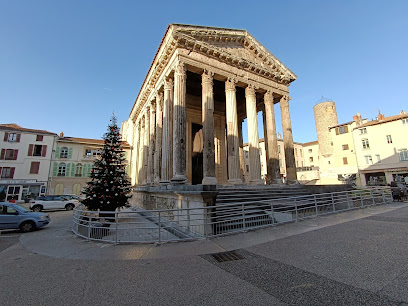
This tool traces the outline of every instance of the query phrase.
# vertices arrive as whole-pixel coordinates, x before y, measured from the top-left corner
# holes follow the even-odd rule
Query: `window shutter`
[[[45,157],[46,156],[47,146],[48,145],[43,145],[42,148],[42,157]]]
[[[10,170],[10,178],[13,179],[15,170],[15,167],[11,167]]]
[[[18,150],[14,150],[13,155],[13,160],[17,160],[18,154]]]
[[[71,175],[69,176],[74,177],[75,177],[75,174],[76,168],[74,163],[71,163]]]
[[[57,146],[56,148],[55,155],[56,158],[60,158],[60,154],[61,148]]]
[[[81,173],[82,177],[86,177],[86,174],[87,164],[83,164]]]
[[[0,158],[2,161],[5,157],[5,149],[1,149],[1,153]]]
[[[39,170],[40,162],[31,162],[30,173],[31,174],[38,174],[39,172]]]
[[[71,159],[72,157],[72,148],[69,148],[68,153],[68,159]]]
[[[17,137],[16,142],[18,142],[19,143],[21,138],[21,134],[17,134]]]
[[[335,131],[336,131],[336,135],[339,135],[339,128],[336,128]]]
[[[66,172],[65,176],[69,176],[70,174],[70,169],[71,165],[72,164],[68,163],[66,165]]]
[[[7,142],[8,140],[8,134],[10,133],[5,132],[4,137],[4,142]]]
[[[348,126],[345,126],[345,133],[348,133]]]
[[[29,146],[28,152],[28,156],[33,156],[33,150],[34,146],[35,145],[31,144]]]
[[[53,167],[53,175],[55,178],[58,174],[58,165],[55,161]]]

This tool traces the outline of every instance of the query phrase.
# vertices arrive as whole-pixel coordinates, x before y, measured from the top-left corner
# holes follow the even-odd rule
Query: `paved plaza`
[[[395,203],[362,209],[244,233],[206,240],[162,244],[114,245],[89,241],[76,237],[70,230],[72,212],[58,211],[50,213],[52,221],[48,227],[35,232],[24,234],[12,231],[2,231],[0,237],[0,280],[1,292],[0,305],[196,305],[408,305],[408,203]],[[234,251],[235,261],[216,261],[228,257],[210,255],[227,251]]]

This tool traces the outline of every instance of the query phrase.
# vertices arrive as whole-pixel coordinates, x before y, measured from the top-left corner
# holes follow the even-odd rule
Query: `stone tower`
[[[321,155],[327,157],[333,153],[333,149],[331,135],[329,130],[329,126],[330,127],[338,125],[338,121],[336,109],[335,102],[331,101],[326,101],[319,103],[314,106],[314,112],[315,122],[320,151]]]

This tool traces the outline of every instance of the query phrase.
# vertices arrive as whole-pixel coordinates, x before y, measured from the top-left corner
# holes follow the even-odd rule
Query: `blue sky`
[[[340,123],[350,121],[357,111],[370,120],[375,118],[379,110],[387,116],[398,114],[401,109],[408,110],[408,85],[406,73],[408,69],[408,0],[373,1],[227,1],[148,1],[141,3],[134,1],[42,1],[12,1],[0,0],[0,100],[1,106],[0,123],[16,123],[28,128],[43,129],[75,137],[100,138],[105,131],[113,110],[120,121],[126,120],[168,24],[179,23],[245,29],[299,77],[290,87],[290,106],[294,140],[298,142],[316,141],[313,107],[323,97],[335,100]],[[279,117],[276,128],[281,131]]]

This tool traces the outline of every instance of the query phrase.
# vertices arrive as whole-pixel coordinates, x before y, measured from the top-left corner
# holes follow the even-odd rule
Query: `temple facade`
[[[131,145],[130,166],[130,175],[134,186],[221,185],[244,184],[243,120],[247,120],[249,167],[249,184],[264,184],[261,174],[257,113],[262,111],[267,165],[267,183],[281,183],[277,135],[275,121],[274,104],[279,103],[281,113],[287,181],[296,181],[296,168],[289,105],[289,85],[297,77],[252,36],[244,30],[172,24],[167,29],[132,109],[128,120],[122,124],[122,138]]]

